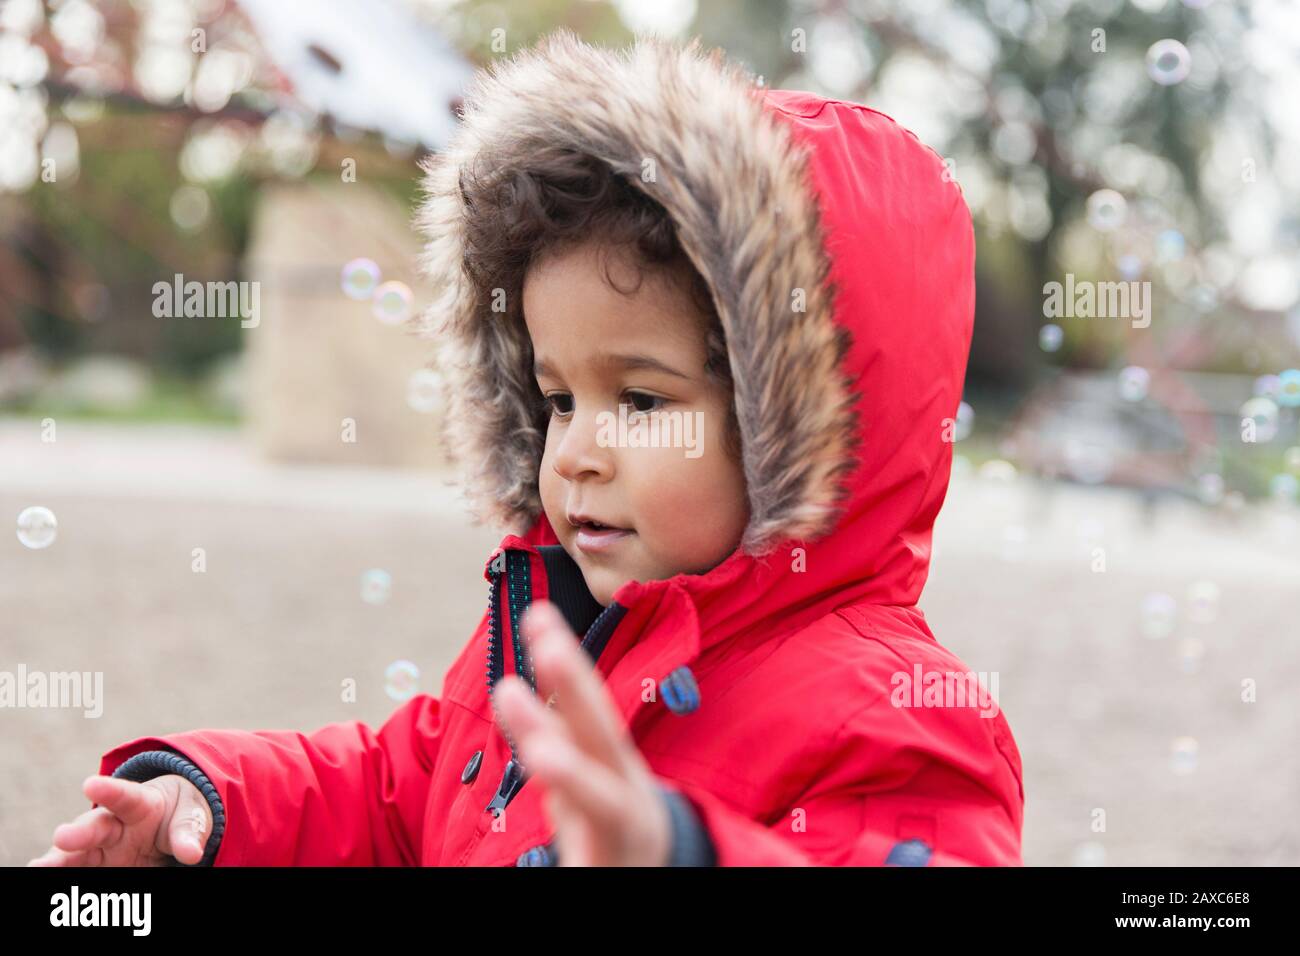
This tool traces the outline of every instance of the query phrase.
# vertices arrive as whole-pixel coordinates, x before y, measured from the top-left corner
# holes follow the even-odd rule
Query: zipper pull
[[[492,812],[494,816],[498,816],[522,786],[524,779],[520,762],[512,758],[505,767],[497,792],[484,812]]]

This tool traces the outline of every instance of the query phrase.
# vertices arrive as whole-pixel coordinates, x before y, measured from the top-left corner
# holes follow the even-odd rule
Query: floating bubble
[[[1046,352],[1056,352],[1062,345],[1064,336],[1062,328],[1055,324],[1047,324],[1040,329],[1039,338],[1039,347]]]
[[[993,459],[983,463],[978,470],[979,477],[987,481],[998,483],[1008,483],[1014,481],[1017,474],[1015,466],[1010,462],[1000,459]]]
[[[53,543],[57,535],[57,521],[54,515],[49,509],[39,506],[25,508],[17,517],[17,537],[24,546],[34,550],[46,548]]]
[[[1287,369],[1278,376],[1278,387],[1276,398],[1278,404],[1288,407],[1300,407],[1300,369]]]
[[[1277,397],[1281,384],[1280,376],[1270,374],[1261,376],[1255,379],[1253,386],[1253,392],[1254,396]]]
[[[1162,85],[1174,85],[1183,81],[1189,75],[1191,67],[1191,56],[1186,46],[1174,39],[1162,39],[1153,44],[1147,51],[1146,60],[1148,75],[1156,82]]]
[[[413,373],[408,381],[407,398],[408,405],[418,413],[431,413],[437,411],[441,404],[442,377],[437,371],[429,369],[420,369]]]
[[[1100,443],[1075,439],[1068,439],[1064,451],[1066,469],[1073,479],[1082,483],[1092,485],[1104,483],[1114,469],[1114,455],[1111,449]]]
[[[1151,639],[1162,639],[1172,633],[1176,620],[1176,601],[1171,595],[1161,592],[1154,592],[1145,596],[1141,604],[1140,619],[1142,634]]]
[[[1197,623],[1210,623],[1214,621],[1217,615],[1220,590],[1217,584],[1208,580],[1199,580],[1190,585],[1188,591],[1188,615],[1190,620]]]
[[[363,574],[361,580],[361,597],[364,602],[374,605],[386,603],[390,596],[392,580],[389,573],[380,569],[370,569]]]
[[[1218,306],[1219,300],[1218,292],[1210,285],[1202,283],[1195,286],[1188,291],[1187,299],[1196,310],[1203,312],[1210,312]]]
[[[1256,397],[1245,402],[1241,408],[1240,413],[1244,425],[1248,419],[1254,422],[1254,438],[1256,442],[1269,442],[1277,435],[1279,421],[1279,407],[1272,399],[1265,397]]]
[[[390,281],[384,283],[374,290],[372,310],[376,318],[387,324],[397,324],[408,318],[411,312],[413,296],[408,286],[400,281]]]
[[[418,689],[419,671],[418,666],[408,660],[397,660],[387,667],[385,673],[385,690],[389,697],[398,701],[405,701],[412,697]]]
[[[1113,189],[1101,189],[1090,195],[1087,201],[1087,220],[1097,231],[1110,232],[1122,225],[1127,215],[1127,204],[1123,195]]]
[[[1094,841],[1089,841],[1080,844],[1073,850],[1071,858],[1072,865],[1076,867],[1097,867],[1104,866],[1106,861],[1106,851],[1103,845]]]
[[[1138,402],[1144,399],[1148,392],[1150,380],[1150,373],[1144,368],[1137,366],[1128,366],[1121,370],[1118,379],[1119,390],[1121,397],[1130,402]]]
[[[194,231],[202,228],[209,221],[211,210],[211,202],[208,192],[201,187],[191,184],[182,184],[172,195],[169,206],[171,218],[178,227],[186,231]]]
[[[1184,775],[1192,773],[1196,768],[1199,748],[1198,743],[1194,738],[1185,736],[1176,738],[1171,745],[1170,765],[1172,770],[1177,774]]]
[[[1215,505],[1224,500],[1225,484],[1223,477],[1216,473],[1207,473],[1199,476],[1197,480],[1198,495],[1202,502],[1209,505]]]
[[[1185,254],[1186,242],[1182,233],[1175,229],[1167,229],[1158,234],[1155,245],[1157,258],[1162,262],[1171,262],[1181,260]]]
[[[1178,654],[1180,668],[1186,673],[1194,673],[1199,669],[1204,653],[1204,643],[1198,638],[1188,638],[1180,642]]]
[[[1135,254],[1127,253],[1117,258],[1116,264],[1122,276],[1127,280],[1131,281],[1138,278],[1141,274],[1144,266],[1144,263],[1141,257]]]
[[[1300,481],[1294,475],[1287,473],[1280,473],[1273,476],[1270,481],[1270,494],[1274,500],[1284,504],[1295,502],[1300,485]]]
[[[381,278],[379,266],[373,260],[366,258],[357,258],[346,263],[342,268],[341,279],[342,290],[350,299],[363,300],[371,298],[379,285]]]

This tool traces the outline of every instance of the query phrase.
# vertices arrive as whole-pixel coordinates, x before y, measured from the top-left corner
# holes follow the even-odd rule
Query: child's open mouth
[[[592,521],[585,521],[576,525],[577,532],[575,542],[577,547],[585,553],[598,553],[606,551],[616,545],[620,541],[634,533],[632,530],[612,527]]]

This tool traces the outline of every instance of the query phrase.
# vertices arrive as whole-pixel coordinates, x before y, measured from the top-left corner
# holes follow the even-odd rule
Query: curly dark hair
[[[505,293],[505,319],[523,324],[523,285],[528,269],[546,256],[596,240],[608,250],[632,246],[639,282],[631,289],[621,289],[611,277],[606,256],[603,272],[607,285],[624,295],[636,294],[647,270],[654,270],[686,292],[704,320],[707,379],[733,389],[724,333],[710,288],[686,255],[678,239],[676,225],[664,207],[600,159],[571,149],[557,148],[529,158],[525,168],[513,168],[482,155],[473,170],[461,173],[460,188],[468,212],[464,264],[482,313],[499,289]],[[723,444],[739,460],[740,442],[734,401],[730,401]],[[544,407],[538,390],[538,408]]]

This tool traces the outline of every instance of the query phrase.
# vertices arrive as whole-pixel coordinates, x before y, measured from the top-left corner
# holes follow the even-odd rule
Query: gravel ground
[[[471,525],[439,476],[350,468],[275,467],[251,461],[235,431],[60,425],[58,443],[43,446],[31,422],[0,422],[0,516],[40,503],[58,515],[58,539],[46,550],[27,550],[10,531],[0,541],[0,670],[103,671],[104,713],[93,720],[72,709],[0,709],[0,864],[20,865],[47,848],[53,827],[88,808],[78,788],[105,750],[130,738],[205,726],[312,730],[331,721],[359,719],[378,725],[397,704],[384,693],[384,668],[399,658],[418,664],[421,690],[438,693],[443,673],[487,605],[480,564],[500,535]],[[1256,508],[1228,514],[1173,501],[1146,508],[1125,492],[972,477],[957,478],[939,524],[932,574],[922,605],[937,636],[974,670],[998,672],[998,696],[1025,761],[1024,859],[1028,865],[1243,865],[1300,863],[1300,756],[1296,746],[1300,650],[1291,633],[1300,614],[1300,540],[1295,513]],[[391,574],[391,597],[380,605],[361,601],[361,575],[372,567]],[[1175,609],[1164,634],[1140,609],[1152,593],[1169,594]],[[356,679],[357,702],[342,701],[341,683]],[[193,548],[205,549],[206,572],[192,571]],[[1182,737],[1196,741],[1195,755],[1172,749]],[[1241,700],[1245,679],[1255,681],[1256,701]],[[1093,570],[1097,546],[1105,549],[1105,571]]]

